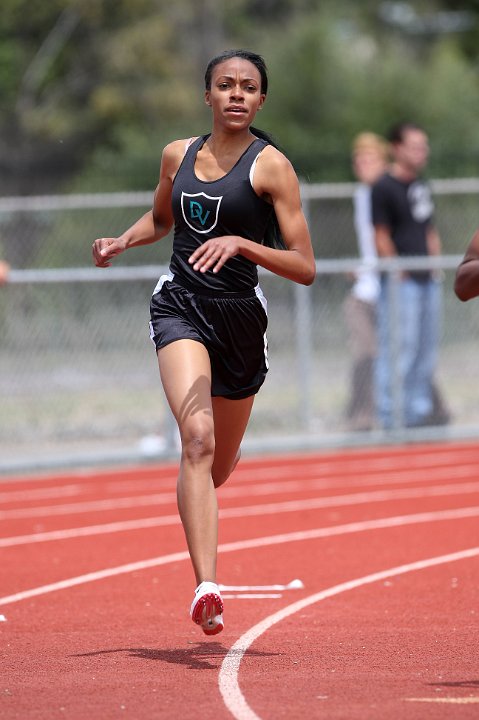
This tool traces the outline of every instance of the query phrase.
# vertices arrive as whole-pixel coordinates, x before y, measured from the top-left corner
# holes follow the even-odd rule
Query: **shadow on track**
[[[230,649],[217,642],[197,642],[186,648],[166,649],[149,648],[145,647],[139,648],[121,648],[100,650],[69,656],[73,657],[90,657],[120,653],[125,653],[129,656],[143,660],[158,661],[178,665],[186,665],[189,669],[218,670],[224,658]],[[268,657],[280,655],[282,653],[267,653],[248,649],[244,657]]]
[[[479,680],[464,680],[462,681],[453,681],[447,682],[429,683],[428,685],[433,687],[456,688],[479,688]]]

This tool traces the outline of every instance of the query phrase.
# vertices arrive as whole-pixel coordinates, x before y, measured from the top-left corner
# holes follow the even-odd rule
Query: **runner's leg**
[[[253,405],[255,396],[252,395],[246,398],[238,400],[232,400],[222,397],[216,397],[212,399],[215,434],[215,451],[212,469],[212,476],[215,487],[219,487],[226,481],[238,462],[240,455],[240,445],[243,438]]]
[[[215,451],[214,422],[211,395],[211,370],[209,356],[206,349],[201,343],[191,340],[178,340],[158,350],[159,369],[165,393],[179,429],[182,447],[181,460],[177,488],[178,507],[198,586],[203,580],[216,582],[217,531],[218,519],[216,494],[211,474]]]

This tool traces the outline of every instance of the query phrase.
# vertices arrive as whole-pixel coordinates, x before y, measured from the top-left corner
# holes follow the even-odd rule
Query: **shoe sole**
[[[223,603],[219,595],[215,593],[207,593],[198,599],[191,616],[194,623],[200,625],[206,635],[215,635],[221,632],[224,627],[223,621],[221,616],[223,612]]]

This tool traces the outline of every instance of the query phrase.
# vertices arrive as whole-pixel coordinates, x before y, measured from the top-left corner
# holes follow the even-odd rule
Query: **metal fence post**
[[[403,427],[403,386],[401,374],[400,359],[400,334],[401,330],[399,325],[400,321],[399,304],[399,284],[401,280],[401,270],[394,269],[388,270],[389,276],[388,288],[389,338],[389,354],[391,363],[390,367],[391,377],[391,395],[393,404],[392,413],[392,426],[395,430]]]
[[[295,307],[296,342],[296,354],[298,366],[298,381],[299,391],[298,395],[299,405],[299,418],[301,429],[308,431],[312,430],[313,409],[313,374],[312,370],[313,358],[312,329],[312,295],[311,288],[296,283],[294,287]],[[309,226],[309,199],[303,199],[303,209],[306,220]]]

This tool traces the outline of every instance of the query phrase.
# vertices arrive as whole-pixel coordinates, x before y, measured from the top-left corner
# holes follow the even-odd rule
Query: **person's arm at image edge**
[[[472,238],[463,259],[457,269],[455,279],[454,290],[457,297],[463,302],[479,296],[479,228]]]

